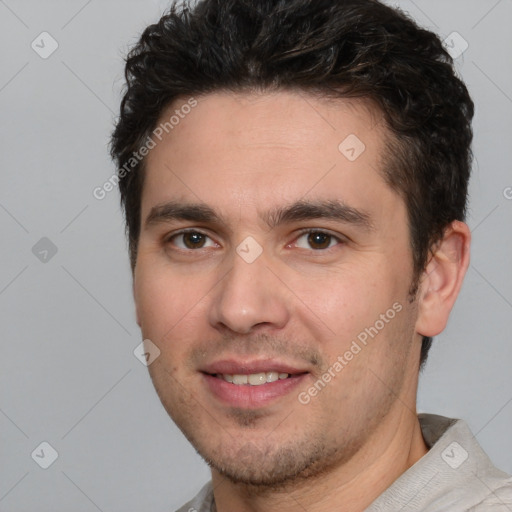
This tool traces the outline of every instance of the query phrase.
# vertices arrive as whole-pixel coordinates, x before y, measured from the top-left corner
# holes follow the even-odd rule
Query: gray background
[[[190,499],[209,477],[209,470],[167,416],[154,391],[145,366],[132,353],[140,341],[131,295],[131,280],[116,189],[100,202],[91,193],[115,172],[105,146],[119,106],[123,67],[122,56],[147,24],[156,21],[167,3],[154,0],[45,0],[0,0],[0,145],[0,296],[2,355],[0,359],[0,511],[171,511]],[[436,31],[444,38],[456,30],[470,45],[456,63],[477,105],[475,128],[475,161],[468,223],[474,232],[472,263],[448,328],[437,340],[420,383],[419,410],[465,418],[496,465],[512,473],[512,347],[510,334],[512,326],[512,187],[512,139],[511,0],[421,0],[396,2],[423,25]],[[48,31],[60,47],[45,60],[30,47],[42,31]],[[47,469],[42,469],[30,455],[45,440],[58,452],[58,459]],[[47,237],[58,250],[54,256],[48,243]]]

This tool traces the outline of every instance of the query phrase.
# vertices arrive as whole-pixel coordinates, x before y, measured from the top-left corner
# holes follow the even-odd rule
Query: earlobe
[[[469,228],[465,223],[458,221],[453,221],[445,230],[442,238],[432,249],[430,258],[421,278],[418,293],[418,316],[416,324],[416,332],[421,335],[431,337],[439,334],[445,328],[452,308],[459,293],[466,272],[469,265],[470,243],[471,236]]]

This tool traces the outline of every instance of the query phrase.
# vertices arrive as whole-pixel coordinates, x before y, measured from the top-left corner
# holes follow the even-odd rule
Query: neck
[[[396,411],[391,411],[368,442],[347,462],[316,478],[294,482],[281,490],[274,490],[249,488],[243,484],[234,484],[212,468],[212,479],[217,512],[229,512],[235,510],[242,512],[260,512],[277,509],[281,512],[296,511],[299,504],[309,512],[323,511],[329,508],[339,510],[341,504],[344,512],[354,512],[364,510],[403,473],[420,459],[428,450],[423,439],[417,414],[400,403],[395,405]]]

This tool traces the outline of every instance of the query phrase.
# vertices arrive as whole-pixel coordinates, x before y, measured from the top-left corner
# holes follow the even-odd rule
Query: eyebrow
[[[368,213],[349,206],[338,200],[329,200],[309,201],[299,200],[289,205],[274,208],[263,214],[262,218],[271,229],[283,224],[288,224],[301,221],[319,219],[327,219],[354,225],[371,231],[374,227],[371,218]],[[175,220],[182,220],[194,222],[218,224],[227,224],[222,215],[208,205],[201,203],[183,203],[171,201],[153,207],[145,220],[145,227]]]
[[[366,212],[357,209],[347,205],[341,201],[336,200],[306,201],[300,200],[292,204],[283,208],[276,208],[267,213],[264,218],[269,227],[273,228],[281,224],[289,223],[306,220],[322,219],[326,219],[355,225],[369,230],[373,229],[370,215]]]
[[[222,218],[210,207],[204,204],[182,203],[171,201],[153,207],[147,217],[145,223],[146,227],[155,224],[176,220],[183,220],[195,222],[201,222],[222,223]]]

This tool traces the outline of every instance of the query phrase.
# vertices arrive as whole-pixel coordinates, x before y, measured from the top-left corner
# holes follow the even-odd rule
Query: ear
[[[442,238],[431,251],[431,256],[421,278],[418,293],[418,315],[416,323],[416,332],[421,335],[431,337],[437,335],[445,329],[450,313],[461,288],[463,280],[469,264],[471,234],[469,228],[465,223],[458,221],[453,221],[445,230]]]

